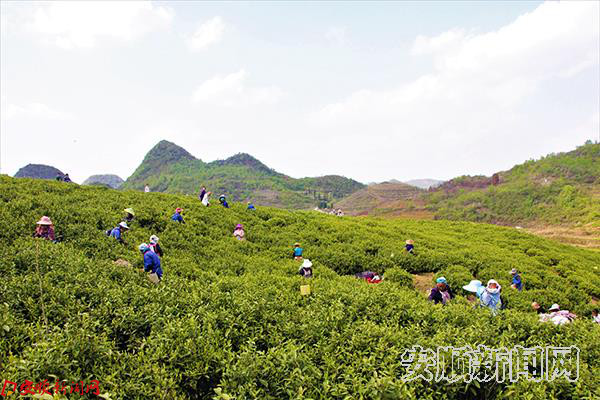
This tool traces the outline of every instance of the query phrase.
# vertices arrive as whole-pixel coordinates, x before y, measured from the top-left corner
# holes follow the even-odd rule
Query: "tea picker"
[[[219,201],[222,206],[226,208],[229,208],[229,206],[226,200],[226,199],[225,195],[221,194],[219,198]]]
[[[512,283],[511,287],[520,291],[522,291],[523,287],[522,280],[517,270],[518,269],[513,268],[510,272],[512,276]]]
[[[295,260],[302,260],[303,256],[303,249],[299,246],[301,246],[300,243],[296,242],[294,245],[294,247],[293,256]]]
[[[150,236],[150,241],[149,245],[150,249],[160,257],[162,258],[164,255],[164,253],[158,242],[159,242],[159,238],[155,235]]]
[[[372,271],[365,271],[355,274],[355,277],[359,279],[363,279],[369,283],[379,283],[383,280],[382,279],[378,274]]]
[[[243,228],[242,224],[237,224],[234,230],[233,235],[237,240],[241,241],[245,240],[245,232]]]
[[[414,242],[412,239],[408,239],[407,241],[406,239],[405,246],[406,252],[413,255],[416,255],[414,251]]]
[[[36,224],[37,226],[33,235],[34,238],[40,238],[56,242],[54,226],[50,218],[44,215]]]
[[[502,308],[502,303],[500,295],[501,287],[497,281],[490,279],[485,287],[483,287],[482,282],[478,280],[473,280],[467,285],[463,287],[464,290],[475,293],[479,299],[479,306],[482,307],[489,308],[493,315],[497,315],[498,311]]]
[[[124,245],[128,245],[127,244],[123,238],[124,232],[128,230],[129,230],[129,228],[126,222],[122,221],[119,225],[108,232],[108,236],[115,238],[118,242]]]
[[[311,260],[305,259],[299,269],[299,274],[305,278],[311,278],[313,275],[312,264]]]
[[[203,196],[201,201],[203,205],[207,207],[208,206],[210,205],[209,198],[212,193],[213,192],[208,192]]]
[[[131,208],[127,208],[123,210],[126,214],[123,220],[127,223],[131,223],[134,219],[135,217],[135,213],[133,209]]]
[[[139,244],[139,249],[143,257],[144,267],[144,272],[150,272],[149,276],[149,280],[154,283],[158,283],[162,279],[163,273],[160,259],[156,253],[154,253],[146,243]]]
[[[185,222],[181,214],[183,211],[183,209],[181,208],[176,208],[175,212],[171,218],[174,221],[185,224]]]
[[[436,286],[430,290],[430,294],[428,298],[429,301],[433,301],[435,305],[441,303],[445,305],[450,302],[451,299],[455,297],[445,277],[440,277],[436,279]]]

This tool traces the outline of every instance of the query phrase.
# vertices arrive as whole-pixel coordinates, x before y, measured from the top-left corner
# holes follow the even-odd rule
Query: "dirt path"
[[[413,282],[415,289],[423,293],[428,295],[431,288],[432,288],[433,282],[434,273],[422,273],[418,274],[413,274]]]

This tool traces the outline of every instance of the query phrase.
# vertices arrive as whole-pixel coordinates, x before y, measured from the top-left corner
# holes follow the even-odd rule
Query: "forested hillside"
[[[431,192],[427,198],[429,207],[439,218],[504,223],[512,224],[533,221],[558,224],[586,224],[591,223],[600,224],[600,145],[591,143],[579,147],[575,150],[567,153],[551,154],[539,160],[531,160],[515,167],[508,171],[497,173],[498,181],[494,183],[492,178],[482,177],[477,183],[475,177],[464,177],[455,179],[445,183]]]
[[[311,178],[294,179],[271,169],[250,155],[241,153],[224,160],[219,160],[207,163],[197,159],[181,147],[166,141],[161,141],[148,153],[139,167],[126,181],[122,188],[141,190],[147,182],[153,192],[197,194],[201,186],[205,185],[215,195],[224,194],[237,201],[250,201],[264,205],[295,209],[306,209],[318,206],[327,207],[334,201],[361,189],[364,185],[351,179],[334,175]]]

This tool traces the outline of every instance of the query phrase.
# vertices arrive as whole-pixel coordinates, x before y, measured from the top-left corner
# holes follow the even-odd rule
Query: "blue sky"
[[[1,138],[2,172],[12,174],[29,162],[52,164],[81,181],[94,173],[115,173],[126,179],[141,161],[145,153],[160,139],[172,140],[206,162],[246,151],[277,170],[295,177],[340,174],[365,182],[429,177],[447,179],[464,174],[489,174],[546,153],[570,149],[599,134],[599,38],[598,3],[588,2],[440,2],[289,2],[225,3],[177,2],[1,3]]]

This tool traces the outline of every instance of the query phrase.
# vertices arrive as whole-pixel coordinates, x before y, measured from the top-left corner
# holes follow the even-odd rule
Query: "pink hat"
[[[183,209],[181,208],[176,208],[175,212],[178,212],[179,213],[183,211]]]
[[[40,225],[53,225],[53,224],[50,218],[46,216],[44,216],[35,224]]]
[[[243,228],[242,224],[237,224],[236,227],[236,229],[241,228]]]

